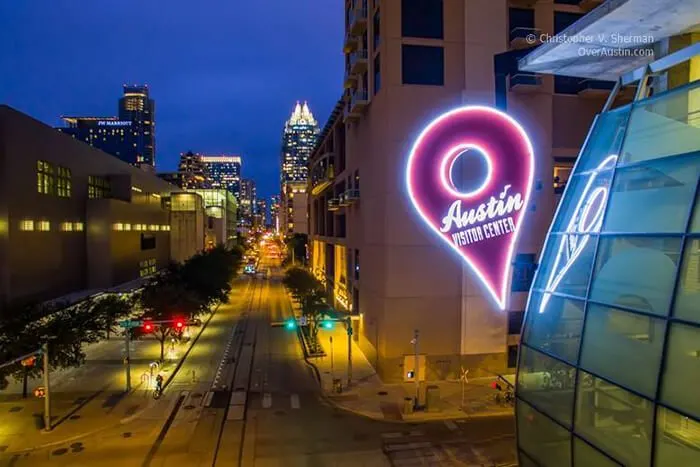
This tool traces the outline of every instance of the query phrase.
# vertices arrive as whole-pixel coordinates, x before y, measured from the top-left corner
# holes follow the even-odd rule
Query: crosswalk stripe
[[[296,394],[292,394],[291,397],[291,405],[292,409],[299,409],[300,407],[300,403],[299,396]]]

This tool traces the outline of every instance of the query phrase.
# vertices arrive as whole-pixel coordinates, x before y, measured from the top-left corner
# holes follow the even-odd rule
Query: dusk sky
[[[60,125],[60,115],[116,115],[123,83],[148,84],[156,104],[156,151],[158,172],[175,170],[180,153],[189,150],[205,153],[238,153],[244,156],[243,176],[257,181],[259,197],[278,193],[280,148],[283,125],[298,100],[308,100],[312,111],[322,127],[342,92],[343,57],[342,53],[343,7],[342,0],[187,0],[35,0],[0,2],[0,101],[52,126]]]

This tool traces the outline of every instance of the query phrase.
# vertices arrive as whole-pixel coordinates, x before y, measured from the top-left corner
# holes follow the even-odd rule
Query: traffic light
[[[175,329],[179,331],[181,331],[184,327],[184,320],[180,319],[176,319],[175,322]]]
[[[332,329],[333,327],[333,322],[329,320],[324,320],[322,323],[322,327],[325,329]]]
[[[153,330],[153,324],[150,322],[149,321],[145,321],[143,324],[143,330],[146,332],[152,332]]]
[[[292,318],[287,320],[285,327],[290,330],[296,329],[296,323],[295,319]]]

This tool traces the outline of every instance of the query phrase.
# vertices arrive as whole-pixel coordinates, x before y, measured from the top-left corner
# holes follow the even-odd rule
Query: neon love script
[[[406,171],[406,185],[409,198],[420,217],[429,227],[438,236],[469,265],[500,309],[507,307],[507,288],[510,276],[512,259],[530,196],[534,174],[534,153],[529,138],[519,123],[501,111],[485,106],[467,106],[455,109],[438,117],[423,130],[415,142],[409,156]],[[460,157],[479,159],[484,169],[471,171],[455,170],[456,163]]]

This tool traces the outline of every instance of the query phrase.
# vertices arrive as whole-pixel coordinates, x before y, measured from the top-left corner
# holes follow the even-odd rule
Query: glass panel
[[[520,447],[531,458],[544,467],[563,467],[571,465],[570,452],[570,432],[565,429],[521,400],[518,400],[516,408],[517,412],[517,422],[518,438]]]
[[[698,397],[698,388],[700,388],[700,329],[691,326],[672,323],[668,338],[668,343],[665,358],[665,368],[662,383],[661,400],[670,405],[700,419],[700,397]]]
[[[700,301],[700,239],[692,239],[688,238],[685,245],[681,271],[678,284],[674,306],[673,315],[686,320],[700,323],[700,307],[697,306]]]
[[[685,233],[688,215],[695,192],[700,166],[700,157],[693,156],[653,161],[644,165],[617,170],[603,228],[603,232],[646,233],[660,232],[677,233]]]
[[[521,355],[518,373],[518,396],[532,404],[540,410],[566,425],[571,427],[572,421],[572,413],[574,397],[575,368],[529,348],[521,345],[520,349]]]
[[[655,395],[664,337],[664,321],[662,320],[597,305],[590,305],[587,312],[583,343],[581,347],[581,359],[580,366],[616,382],[636,390],[651,397]]]
[[[554,292],[581,297],[585,297],[589,283],[595,250],[596,237],[589,235],[567,235],[551,234],[548,240],[545,254],[542,258],[534,287]]]
[[[653,408],[651,402],[580,370],[576,399],[576,408],[575,431],[600,448],[622,462],[625,466],[649,466],[651,445],[652,417]]]
[[[565,232],[575,234],[595,233],[599,231],[606,200],[612,183],[613,171],[609,169],[615,164],[616,156],[610,156],[600,163],[599,170],[580,175],[576,175],[569,179],[567,188],[556,218],[551,230],[553,232]]]
[[[693,216],[690,227],[690,232],[696,233],[700,232],[700,192],[696,197]]]
[[[681,415],[669,409],[659,406],[657,410],[657,422],[655,458],[655,466],[662,467],[680,467],[700,465],[700,422]]]
[[[574,466],[579,467],[618,467],[620,464],[612,460],[588,444],[577,437],[574,437]]]
[[[601,237],[599,244],[594,276],[591,287],[590,299],[612,305],[619,305],[659,315],[668,314],[680,254],[681,238],[643,237]]]
[[[632,112],[622,154],[622,160],[626,163],[659,158],[696,151],[700,149],[700,81],[691,86],[662,94],[654,98],[636,104]]]
[[[581,172],[595,169],[606,156],[619,154],[626,126],[630,112],[631,106],[627,106],[600,115],[590,136],[586,146],[580,156],[580,161],[576,172]]]
[[[549,353],[557,356],[572,363],[577,361],[583,319],[584,302],[537,292],[533,292],[530,299],[529,306],[526,316],[526,325],[522,340],[532,347],[539,348]]]
[[[539,467],[539,465],[530,459],[526,454],[521,451],[520,450],[519,461],[519,466],[522,467]]]

